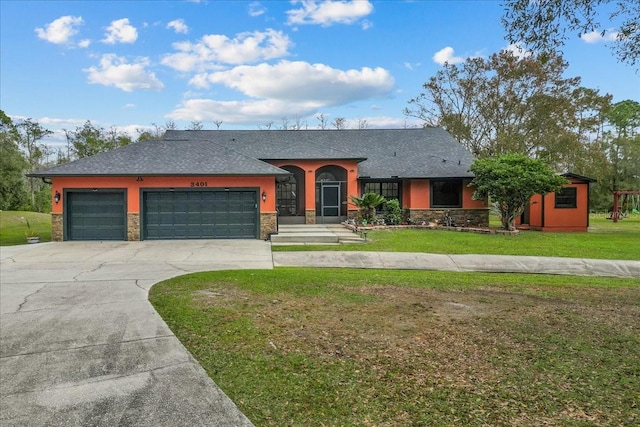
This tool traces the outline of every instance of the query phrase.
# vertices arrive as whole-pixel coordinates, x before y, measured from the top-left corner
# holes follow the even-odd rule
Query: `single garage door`
[[[257,238],[258,228],[257,190],[193,190],[177,190],[173,191],[144,191],[143,196],[143,239],[228,239]]]
[[[126,210],[125,191],[101,191],[96,192],[72,191],[66,192],[66,239],[71,240],[126,240]]]

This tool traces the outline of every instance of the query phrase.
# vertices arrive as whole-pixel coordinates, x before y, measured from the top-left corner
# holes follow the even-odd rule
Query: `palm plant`
[[[354,196],[350,196],[351,202],[359,209],[359,213],[362,221],[366,221],[368,223],[372,223],[376,218],[376,208],[387,200],[381,195],[376,193],[365,193],[360,197]]]

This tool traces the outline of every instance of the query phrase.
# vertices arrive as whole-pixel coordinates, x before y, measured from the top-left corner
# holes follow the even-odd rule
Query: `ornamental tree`
[[[381,205],[386,201],[384,197],[376,193],[369,192],[362,195],[362,197],[350,196],[351,201],[355,206],[359,208],[359,212],[361,219],[367,221],[367,223],[373,223],[376,218],[376,210],[377,206]]]
[[[500,212],[503,228],[507,230],[515,230],[515,219],[523,213],[533,194],[545,194],[559,190],[562,186],[569,182],[563,177],[558,175],[543,162],[520,154],[507,154],[497,157],[480,159],[476,159],[469,170],[475,174],[475,177],[469,185],[475,187],[474,199],[484,199],[488,197],[497,204]]]

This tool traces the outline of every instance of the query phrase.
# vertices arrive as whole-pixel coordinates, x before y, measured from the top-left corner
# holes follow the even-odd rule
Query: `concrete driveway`
[[[0,425],[5,426],[244,426],[252,424],[216,385],[171,332],[147,300],[148,288],[159,281],[186,273],[209,270],[256,268],[267,269],[273,268],[269,243],[258,241],[199,241],[114,242],[63,242],[0,248]]]

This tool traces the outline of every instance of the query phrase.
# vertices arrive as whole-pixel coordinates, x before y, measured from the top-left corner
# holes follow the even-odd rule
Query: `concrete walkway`
[[[640,278],[640,261],[601,260],[552,257],[490,255],[452,255],[397,252],[371,252],[312,251],[308,252],[273,252],[274,267],[324,267],[369,268],[425,270],[493,272],[547,274],[581,275],[609,277]]]
[[[0,248],[0,426],[251,426],[250,422],[216,385],[176,338],[148,301],[148,291],[153,284],[168,278],[196,271],[253,268],[269,269],[273,267],[269,243],[261,241],[198,241],[113,242],[77,242],[49,243]]]
[[[269,243],[255,240],[233,241],[191,241],[99,242],[49,243],[0,248],[0,426],[251,426],[250,422],[215,384],[173,334],[148,301],[148,289],[157,282],[191,272],[228,269],[270,269],[277,266],[420,269],[456,271],[487,271],[585,275],[640,278],[640,261],[615,261],[559,258],[364,252],[271,252]]]

